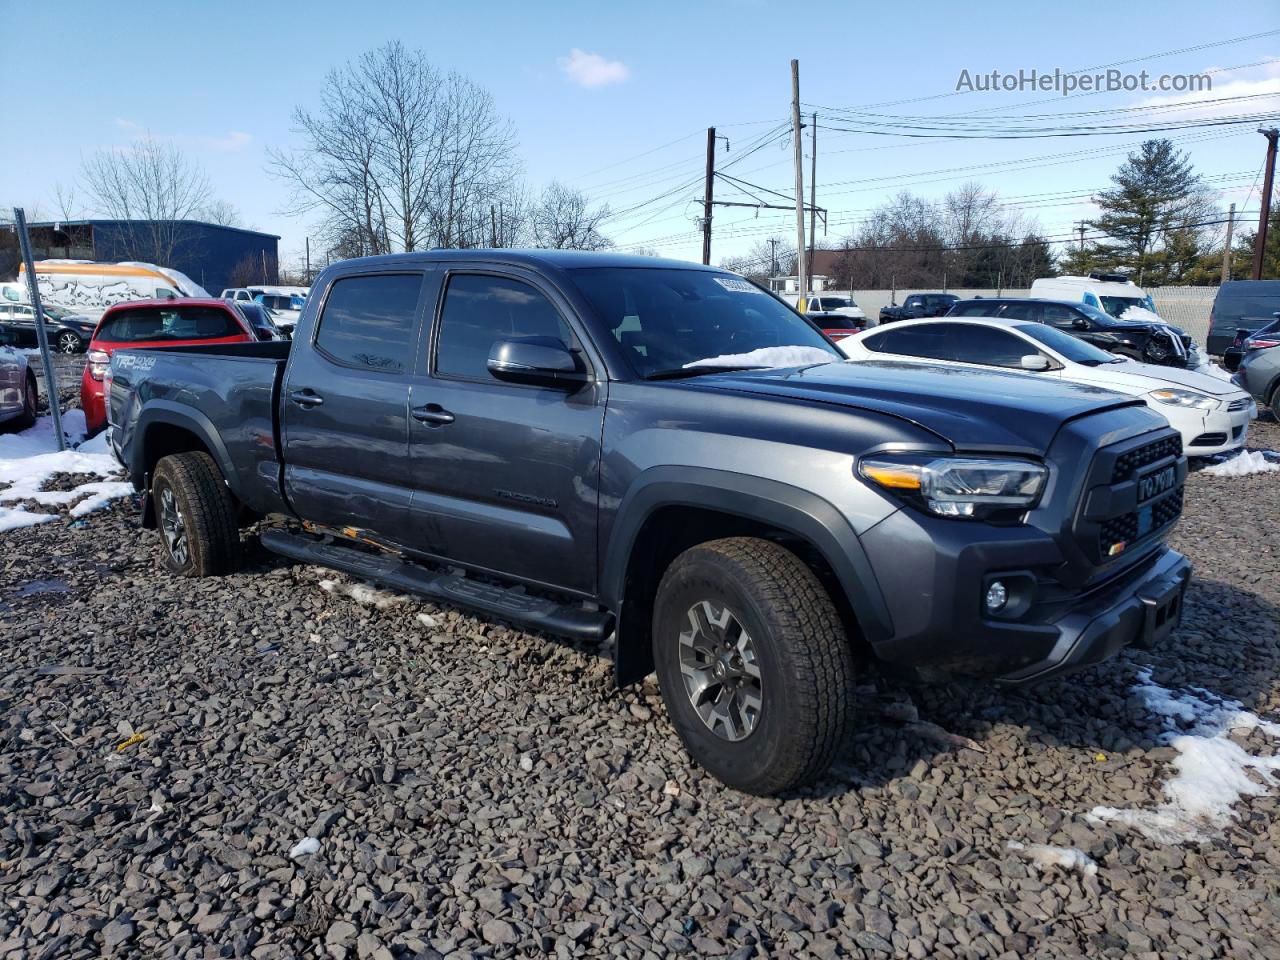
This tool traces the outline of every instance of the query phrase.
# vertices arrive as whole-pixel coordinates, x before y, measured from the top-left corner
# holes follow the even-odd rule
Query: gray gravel
[[[1280,709],[1280,532],[1276,475],[1232,480],[1194,474],[1177,543],[1197,564],[1184,627],[1167,650],[1127,654],[1091,672],[1021,692],[962,685],[865,692],[867,717],[828,780],[785,800],[754,799],[725,790],[687,762],[652,685],[615,695],[602,653],[410,600],[379,610],[317,585],[328,574],[253,553],[250,569],[229,578],[190,582],[161,575],[155,535],[140,535],[130,502],[90,516],[87,530],[58,522],[2,536],[0,581],[0,957],[33,958],[109,956],[406,958],[451,956],[1014,957],[1280,957],[1280,829],[1275,795],[1248,799],[1221,841],[1170,847],[1082,816],[1095,805],[1150,806],[1158,802],[1173,751],[1156,743],[1160,727],[1127,694],[1139,664],[1151,663],[1161,684],[1197,683],[1275,716]],[[1077,846],[1097,862],[1097,874],[1037,869],[1006,843]],[[926,735],[931,722],[979,747],[952,747]],[[1257,423],[1255,443],[1280,449],[1280,425]],[[318,841],[318,853],[289,856],[304,837]]]

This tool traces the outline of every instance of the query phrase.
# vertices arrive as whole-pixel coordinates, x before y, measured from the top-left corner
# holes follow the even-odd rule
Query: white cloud
[[[629,76],[629,68],[621,61],[607,59],[595,53],[589,53],[574,47],[567,57],[557,57],[557,63],[561,71],[569,77],[572,81],[585,88],[591,88],[625,82]]]
[[[1153,110],[1150,115],[1154,119],[1174,121],[1206,119],[1273,112],[1278,101],[1272,98],[1280,94],[1280,64],[1271,63],[1251,72],[1252,78],[1226,80],[1224,75],[1232,71],[1211,72],[1212,90],[1153,96],[1139,101],[1136,106],[1180,107],[1176,109]],[[1251,100],[1237,100],[1227,99],[1247,96],[1256,98]],[[1203,103],[1199,101],[1226,101]]]

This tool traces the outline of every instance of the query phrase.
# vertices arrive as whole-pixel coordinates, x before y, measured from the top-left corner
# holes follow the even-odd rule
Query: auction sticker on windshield
[[[727,290],[734,292],[761,293],[764,291],[745,280],[737,278],[715,277],[716,282]]]

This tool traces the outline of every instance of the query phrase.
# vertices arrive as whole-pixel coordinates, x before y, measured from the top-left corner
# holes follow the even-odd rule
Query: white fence
[[[1146,287],[1146,292],[1151,295],[1158,314],[1172,325],[1180,327],[1204,348],[1208,332],[1209,313],[1218,288],[1211,286],[1195,287]],[[876,318],[881,307],[889,304],[892,292],[888,290],[869,290],[839,291],[831,290],[826,293],[851,295],[869,317]],[[961,289],[951,288],[949,292],[966,299],[977,297],[1029,297],[1028,289],[983,289],[969,288]],[[913,289],[896,291],[896,301],[900,304]],[[920,292],[936,292],[936,288],[932,291],[921,288]]]

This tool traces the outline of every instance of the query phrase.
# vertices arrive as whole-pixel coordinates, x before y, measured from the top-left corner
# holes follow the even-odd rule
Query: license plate
[[[1137,495],[1137,502],[1141,504],[1172,489],[1176,483],[1176,469],[1173,464],[1158,471],[1146,475],[1138,479]]]

